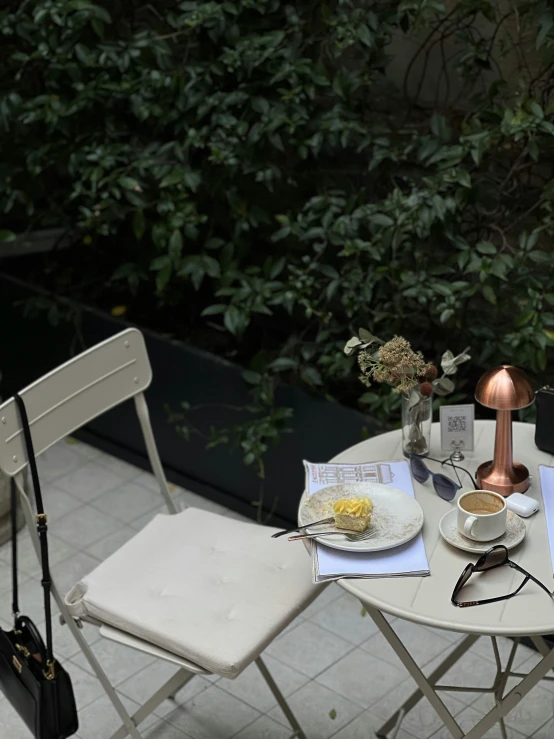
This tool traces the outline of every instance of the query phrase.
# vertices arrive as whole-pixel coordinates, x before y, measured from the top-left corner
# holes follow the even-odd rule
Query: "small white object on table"
[[[540,636],[554,632],[554,600],[531,582],[514,598],[493,604],[464,608],[453,606],[450,599],[453,589],[464,567],[478,558],[449,546],[439,535],[439,520],[454,504],[439,499],[430,480],[423,485],[414,481],[416,498],[422,507],[425,517],[423,536],[431,573],[429,577],[339,580],[339,585],[359,599],[411,674],[419,689],[376,734],[381,737],[392,731],[400,718],[425,694],[455,739],[479,739],[517,704],[554,665],[554,653]],[[434,685],[481,635],[530,637],[545,658],[514,688],[502,699],[501,695],[494,696],[501,702],[467,734],[463,732],[440,698],[440,693]],[[528,466],[532,479],[528,494],[540,502],[539,512],[526,520],[527,534],[522,544],[510,552],[509,557],[550,587],[554,587],[553,573],[538,471],[539,464],[551,465],[554,457],[537,449],[534,443],[534,425],[515,422],[513,426],[514,458]],[[469,634],[428,678],[423,674],[382,613],[386,613],[428,626]],[[397,459],[402,456],[401,431],[394,431],[374,437],[340,453],[330,462],[352,464]],[[486,574],[474,576],[466,587],[465,595],[475,600],[510,593],[521,579],[512,568],[505,566]],[[479,463],[493,458],[495,421],[475,421],[475,451],[466,453],[460,465],[474,474]],[[444,459],[440,444],[440,425],[436,423],[432,426],[430,458]],[[457,479],[451,467],[427,461],[429,468]],[[458,470],[463,486],[458,495],[473,488],[470,477]]]

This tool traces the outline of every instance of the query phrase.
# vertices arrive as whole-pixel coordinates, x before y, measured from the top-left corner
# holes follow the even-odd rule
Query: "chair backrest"
[[[27,409],[35,451],[37,456],[61,439],[123,401],[141,394],[149,385],[152,379],[152,372],[142,333],[136,329],[127,329],[87,350],[34,382],[20,392]],[[0,468],[12,477],[26,467],[26,457],[17,408],[12,398],[0,405]]]

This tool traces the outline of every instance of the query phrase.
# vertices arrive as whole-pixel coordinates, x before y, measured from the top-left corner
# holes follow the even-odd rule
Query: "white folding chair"
[[[106,674],[80,630],[82,624],[68,608],[53,579],[52,593],[68,626],[122,721],[122,725],[110,739],[142,738],[137,726],[166,699],[171,698],[196,674],[220,674],[233,677],[254,661],[291,725],[294,737],[305,739],[304,733],[260,656],[263,650],[321,591],[312,584],[310,561],[303,548],[270,539],[271,529],[222,517],[208,512],[189,509],[177,519],[163,517],[165,521],[183,521],[182,537],[193,536],[191,528],[207,521],[216,528],[219,543],[240,538],[242,544],[251,540],[253,549],[249,558],[242,560],[234,576],[238,584],[250,584],[249,592],[256,591],[256,578],[259,586],[259,601],[267,597],[264,578],[269,569],[274,584],[281,593],[276,604],[248,603],[249,614],[262,615],[253,623],[245,623],[239,640],[235,640],[232,657],[223,653],[216,662],[221,668],[213,669],[213,636],[219,626],[213,604],[221,597],[221,608],[242,609],[233,599],[232,588],[211,589],[209,603],[203,606],[203,587],[190,593],[190,608],[179,611],[179,619],[186,625],[190,613],[194,612],[196,621],[201,616],[206,622],[204,643],[195,644],[195,660],[160,647],[126,630],[125,623],[111,624],[96,618],[86,618],[100,628],[103,636],[178,665],[178,671],[146,701],[132,716],[128,713]],[[128,329],[93,347],[49,373],[20,392],[27,409],[35,451],[38,456],[55,443],[109,409],[128,399],[133,399],[152,468],[170,513],[177,514],[177,508],[170,494],[153,435],[144,393],[153,378],[143,336],[137,329]],[[11,399],[0,405],[0,469],[15,478],[37,557],[40,553],[32,503],[24,490],[22,474],[27,464],[20,422],[15,402]],[[206,595],[210,583],[219,573],[211,570],[221,561],[206,557],[205,569]],[[183,581],[186,585],[186,562],[183,562]],[[48,496],[43,503],[48,514]],[[225,641],[220,639],[219,643],[225,652]],[[109,563],[109,558],[98,569]]]

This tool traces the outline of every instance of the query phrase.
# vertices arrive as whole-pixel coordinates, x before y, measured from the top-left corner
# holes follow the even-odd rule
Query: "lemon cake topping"
[[[369,525],[373,508],[372,502],[368,497],[363,498],[341,499],[336,501],[333,506],[336,527],[346,529],[357,531],[364,531]]]

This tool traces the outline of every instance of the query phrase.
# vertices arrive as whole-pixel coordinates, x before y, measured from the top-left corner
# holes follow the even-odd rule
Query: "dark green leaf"
[[[310,385],[314,385],[318,386],[324,384],[320,372],[315,367],[311,366],[306,366],[301,369],[301,377],[306,383]]]
[[[15,240],[16,236],[14,232],[7,230],[0,230],[0,243],[10,242]]]
[[[388,216],[384,214],[380,213],[377,213],[370,215],[370,222],[374,224],[386,227],[394,225],[394,221]]]
[[[540,19],[540,26],[539,31],[536,38],[536,48],[538,49],[544,44],[545,40],[551,31],[554,24],[554,17],[552,12],[550,9],[546,9],[543,13]]]
[[[272,265],[269,276],[271,280],[273,280],[280,275],[284,268],[286,264],[286,257],[281,257]]]
[[[528,143],[528,150],[531,157],[536,163],[539,159],[540,151],[539,145],[535,139],[530,139]]]
[[[205,308],[201,313],[202,316],[208,316],[222,313],[227,310],[228,306],[223,304],[215,304]]]
[[[374,40],[373,36],[371,32],[367,26],[362,24],[358,27],[357,32],[358,37],[362,42],[362,43],[368,47],[372,47],[374,44]]]
[[[526,325],[533,319],[535,315],[535,311],[531,310],[519,315],[516,321],[515,325],[520,328]]]
[[[122,188],[130,190],[134,190],[141,189],[137,180],[131,177],[123,176],[118,178],[117,182]]]
[[[296,359],[285,357],[279,357],[269,364],[269,368],[277,372],[285,371],[287,370],[296,369],[298,363]]]
[[[150,262],[150,270],[155,271],[159,270],[169,265],[170,263],[169,257],[167,255],[163,255],[155,258]]]
[[[288,236],[291,232],[290,226],[284,226],[276,232],[272,234],[271,239],[274,242],[280,241]]]
[[[168,245],[169,255],[174,265],[177,265],[180,259],[183,247],[183,239],[181,234],[179,230],[175,229],[172,233],[169,240]]]
[[[496,254],[497,250],[495,246],[491,242],[485,241],[481,241],[476,245],[476,249],[482,254],[488,255],[492,255]]]
[[[241,313],[237,307],[233,305],[229,305],[225,313],[224,318],[224,324],[227,329],[233,334],[239,333],[240,329],[243,324],[243,317]]]
[[[170,173],[163,178],[160,184],[160,188],[163,188],[181,183],[183,180],[183,169],[173,169]]]
[[[169,263],[164,266],[157,272],[156,279],[156,288],[158,292],[162,292],[168,284],[172,274],[172,265]]]
[[[459,169],[457,172],[457,180],[462,187],[471,188],[471,178],[467,170],[463,169]]]
[[[243,379],[248,383],[254,385],[259,385],[262,379],[262,377],[259,373],[248,370],[244,370],[242,374]]]
[[[529,107],[532,113],[538,118],[543,119],[544,117],[544,113],[540,105],[535,101],[532,101],[529,103]]]
[[[431,129],[434,135],[441,140],[445,142],[449,140],[452,133],[450,127],[447,122],[445,117],[435,112],[431,119]]]
[[[529,256],[531,260],[539,264],[549,265],[552,264],[552,255],[546,252],[537,250],[530,252]]]
[[[482,289],[483,295],[488,302],[494,305],[498,304],[497,303],[497,298],[495,293],[493,289],[489,284],[485,284]]]
[[[440,295],[445,297],[449,297],[453,294],[452,292],[452,288],[448,285],[441,283],[437,282],[434,286],[434,291]]]

